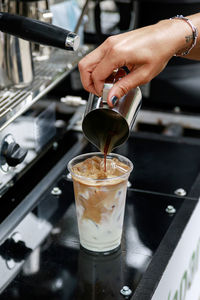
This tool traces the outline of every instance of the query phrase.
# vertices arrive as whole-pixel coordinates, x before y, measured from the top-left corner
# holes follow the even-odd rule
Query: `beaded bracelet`
[[[183,20],[191,27],[193,36],[193,42],[190,48],[182,53],[180,54],[176,54],[173,56],[184,56],[188,54],[189,54],[189,53],[195,46],[197,42],[198,32],[198,30],[196,26],[194,26],[192,22],[187,18],[182,15],[177,15],[177,16],[170,18],[170,20],[173,19],[178,19]]]

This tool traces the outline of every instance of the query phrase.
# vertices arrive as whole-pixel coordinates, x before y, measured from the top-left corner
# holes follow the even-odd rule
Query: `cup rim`
[[[83,158],[89,155],[92,157],[92,156],[96,156],[101,155],[103,158],[104,154],[101,152],[91,152],[87,153],[84,153],[77,156],[71,159],[68,163],[67,167],[72,176],[84,180],[82,179],[87,179],[88,181],[103,182],[107,182],[115,180],[122,179],[123,177],[127,177],[132,171],[134,167],[133,163],[126,157],[117,153],[109,153],[107,156],[115,157],[127,160],[129,162],[130,166],[130,170],[123,174],[119,176],[113,177],[112,178],[96,179],[92,178],[76,174],[72,171],[72,164],[75,159]]]

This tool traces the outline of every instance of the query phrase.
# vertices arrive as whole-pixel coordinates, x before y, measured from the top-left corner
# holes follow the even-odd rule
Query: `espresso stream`
[[[111,152],[113,148],[112,138],[117,134],[117,131],[113,131],[115,132],[108,132],[108,133],[105,144],[103,149],[104,155],[104,170],[106,173],[106,159],[108,152],[109,148],[111,148],[110,151]],[[116,71],[112,71],[114,72],[107,78],[105,82],[108,83],[113,83],[113,84],[120,80],[122,78],[126,75],[126,72],[124,68],[120,68]]]
[[[106,174],[106,160],[108,152],[108,150],[110,146],[112,139],[113,134],[108,134],[105,144],[104,149],[104,171]]]

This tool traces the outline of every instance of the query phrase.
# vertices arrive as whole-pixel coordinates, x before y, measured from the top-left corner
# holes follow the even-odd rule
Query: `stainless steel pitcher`
[[[142,96],[139,86],[131,90],[124,96],[123,96],[113,108],[110,108],[107,103],[107,97],[109,90],[114,84],[109,83],[105,83],[102,97],[99,97],[93,94],[90,94],[86,108],[84,118],[82,124],[82,129],[84,134],[89,141],[93,144],[102,152],[107,153],[111,152],[114,148],[124,143],[127,139],[129,135],[131,129],[135,121],[138,112],[141,106],[142,100]]]

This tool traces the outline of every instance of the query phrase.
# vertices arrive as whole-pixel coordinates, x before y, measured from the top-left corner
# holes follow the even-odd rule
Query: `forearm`
[[[184,19],[165,19],[153,25],[140,28],[121,34],[110,37],[102,44],[79,62],[79,68],[82,82],[85,89],[97,95],[101,95],[105,79],[116,69],[122,66],[127,66],[131,72],[119,81],[115,83],[108,96],[108,102],[111,106],[111,98],[116,97],[119,99],[132,88],[142,85],[150,81],[156,76],[165,68],[169,61],[175,54],[178,55],[188,51],[194,43],[193,28]],[[183,57],[187,59],[200,60],[200,13],[186,16],[198,30],[198,34],[195,47],[189,53]]]

